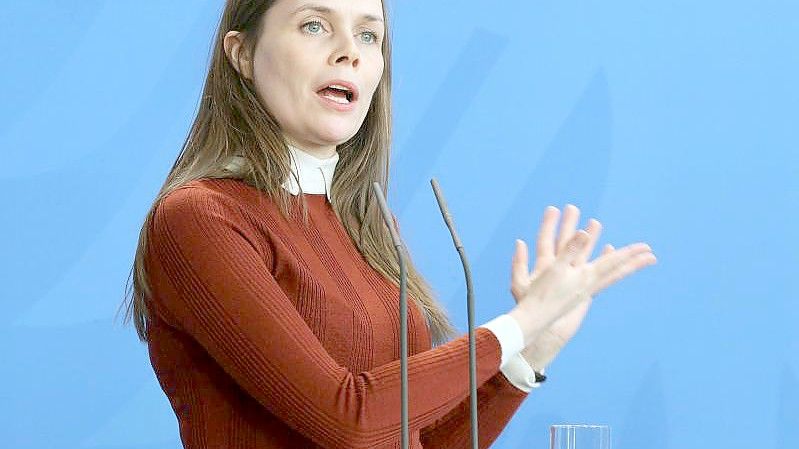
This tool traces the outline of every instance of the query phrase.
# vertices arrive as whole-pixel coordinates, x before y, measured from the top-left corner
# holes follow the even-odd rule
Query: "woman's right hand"
[[[578,230],[567,243],[565,250],[560,252],[555,260],[531,282],[525,294],[509,314],[518,322],[523,332],[526,346],[535,341],[539,334],[559,318],[566,314],[581,302],[586,301],[610,285],[652,263],[654,256],[649,245],[641,242],[632,244],[609,253],[606,252],[592,261],[585,262],[586,257],[580,257],[585,247],[590,241],[590,236],[585,230]]]

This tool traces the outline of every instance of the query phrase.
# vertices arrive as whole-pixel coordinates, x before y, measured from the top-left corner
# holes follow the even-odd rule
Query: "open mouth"
[[[320,96],[330,99],[330,100],[340,104],[348,104],[354,101],[354,97],[353,92],[343,86],[337,85],[332,85],[334,86],[329,86],[317,92]]]

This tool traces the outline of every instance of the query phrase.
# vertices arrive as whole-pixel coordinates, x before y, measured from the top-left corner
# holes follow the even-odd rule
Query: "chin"
[[[338,145],[350,140],[357,132],[360,126],[354,126],[350,123],[345,124],[343,123],[337,123],[326,127],[323,129],[318,129],[317,134],[323,141],[332,143]]]

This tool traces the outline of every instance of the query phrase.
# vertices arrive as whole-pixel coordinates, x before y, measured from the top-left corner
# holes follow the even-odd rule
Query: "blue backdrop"
[[[599,245],[647,241],[659,262],[600,294],[579,333],[551,366],[547,384],[532,393],[493,447],[546,448],[548,425],[567,422],[612,425],[614,449],[721,448],[799,449],[799,306],[797,302],[798,255],[799,145],[799,2],[783,0],[504,2],[402,0],[393,2],[395,141],[389,202],[400,220],[408,248],[462,331],[466,331],[465,287],[459,261],[436,205],[428,179],[439,178],[474,270],[479,323],[513,307],[508,285],[514,238],[524,238],[532,247],[544,207],[573,203],[582,209],[580,227],[594,216],[605,225]],[[0,448],[180,448],[176,419],[152,372],[145,346],[116,318],[142,220],[174,160],[193,117],[205,75],[210,43],[223,1],[43,1],[1,3],[0,28],[3,63],[0,78],[0,146],[6,167],[0,174],[3,196],[3,234],[0,399]]]

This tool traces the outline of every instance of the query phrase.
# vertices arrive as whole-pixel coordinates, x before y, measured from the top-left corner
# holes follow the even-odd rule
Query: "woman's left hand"
[[[551,206],[546,208],[539,232],[534,270],[529,273],[528,260],[528,251],[526,243],[522,240],[517,241],[512,266],[511,292],[517,304],[523,297],[531,282],[551,265],[576,231],[576,226],[579,216],[579,208],[567,203],[557,242],[555,242],[555,228],[560,210]],[[548,328],[531,344],[524,348],[521,354],[536,371],[544,370],[565,345],[574,335],[579,328],[592,302],[592,297],[587,300],[580,302],[574,309],[556,321]],[[584,261],[590,257],[601,232],[602,227],[598,220],[591,219],[586,230],[590,238],[579,258]],[[614,251],[614,247],[608,243],[603,250],[603,255]]]

